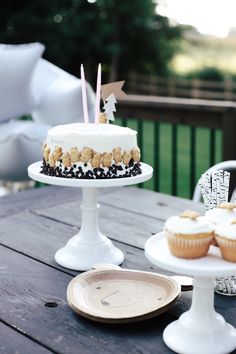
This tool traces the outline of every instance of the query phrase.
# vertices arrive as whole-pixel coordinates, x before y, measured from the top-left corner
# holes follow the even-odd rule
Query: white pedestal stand
[[[142,174],[134,177],[111,179],[100,179],[96,180],[86,179],[71,179],[47,176],[40,173],[41,162],[37,162],[29,166],[28,173],[31,178],[37,181],[49,184],[72,187],[82,187],[82,199],[83,201],[81,207],[82,219],[80,232],[69,240],[65,246],[57,251],[55,255],[55,259],[57,263],[66,268],[77,270],[87,270],[92,268],[94,264],[103,263],[110,263],[118,265],[122,263],[124,259],[124,255],[119,249],[115,247],[109,239],[99,231],[98,224],[98,211],[99,207],[98,202],[98,187],[111,187],[129,185],[143,182],[151,178],[153,170],[150,166],[142,163]]]
[[[176,352],[182,354],[228,354],[236,348],[236,329],[225,321],[223,317],[214,310],[214,294],[215,276],[222,276],[230,274],[236,271],[236,264],[224,261],[220,256],[219,250],[215,247],[211,246],[207,257],[194,260],[188,260],[176,258],[170,254],[166,240],[163,234],[161,233],[154,236],[148,240],[145,246],[145,253],[147,257],[152,263],[161,267],[167,270],[186,275],[194,276],[192,304],[190,310],[181,315],[179,319],[166,327],[163,334],[163,339],[167,346]]]

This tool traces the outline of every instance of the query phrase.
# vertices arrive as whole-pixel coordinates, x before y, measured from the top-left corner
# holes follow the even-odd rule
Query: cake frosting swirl
[[[52,176],[71,178],[84,178],[88,179],[129,177],[141,174],[140,151],[137,145],[137,132],[129,128],[110,124],[96,124],[74,123],[76,124],[59,125],[49,130],[46,141],[43,146],[43,161],[41,173]]]

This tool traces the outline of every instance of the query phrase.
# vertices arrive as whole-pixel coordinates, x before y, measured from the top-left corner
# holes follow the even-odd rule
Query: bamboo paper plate
[[[67,300],[70,307],[80,315],[95,321],[110,323],[120,323],[140,321],[146,319],[156,316],[165,311],[176,301],[181,291],[181,287],[175,280],[168,277],[146,272],[132,270],[110,269],[98,269],[83,273],[74,278],[69,284],[67,291]]]

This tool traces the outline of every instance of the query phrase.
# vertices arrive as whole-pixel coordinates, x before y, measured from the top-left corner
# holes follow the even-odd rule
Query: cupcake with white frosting
[[[216,207],[210,210],[206,211],[205,216],[208,220],[215,227],[220,224],[223,223],[231,222],[232,220],[236,219],[236,204],[234,203],[225,202],[220,204]],[[217,242],[215,237],[212,244],[216,246],[217,246]]]
[[[167,238],[169,249],[171,254],[179,258],[194,259],[206,256],[210,245],[213,239],[214,234],[213,233],[214,229],[207,219],[196,212],[192,211],[186,211],[178,216],[174,216],[169,218],[166,222],[164,228],[164,232]]]
[[[236,219],[233,220],[229,222],[223,223],[219,225],[215,228],[215,235],[216,239],[221,251],[222,257],[226,260],[232,262],[236,262]]]
[[[236,204],[234,203],[229,203],[225,202],[227,203],[222,203],[220,204],[216,207],[210,210],[206,211],[205,215],[208,220],[215,225],[221,224],[222,223],[229,222],[235,219],[236,219]]]

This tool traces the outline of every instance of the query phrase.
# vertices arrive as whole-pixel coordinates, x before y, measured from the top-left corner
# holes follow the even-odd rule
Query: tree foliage
[[[45,58],[54,63],[73,73],[78,73],[79,63],[84,62],[88,74],[92,74],[96,70],[99,60],[103,65],[103,71],[115,79],[132,71],[137,71],[141,73],[152,73],[165,74],[168,69],[168,64],[177,49],[178,41],[181,35],[181,31],[179,27],[170,26],[167,18],[157,15],[155,11],[156,4],[151,0],[98,0],[92,3],[85,0],[51,0],[47,1],[39,0],[9,0],[1,3],[0,20],[0,41],[6,43],[23,43],[39,41],[46,45]]]

